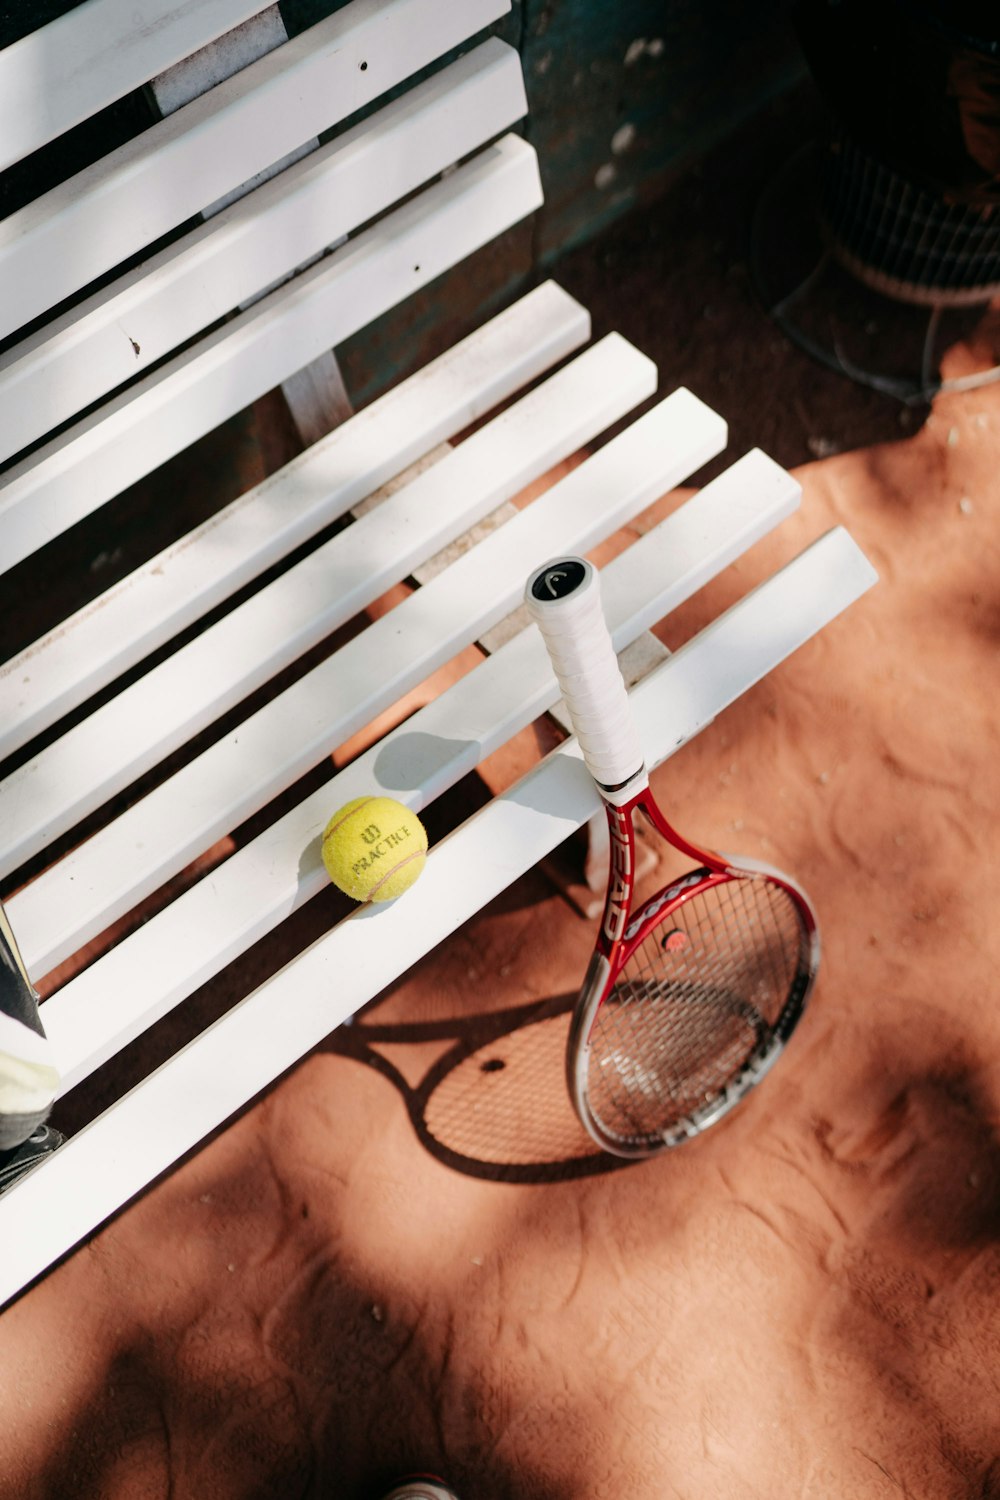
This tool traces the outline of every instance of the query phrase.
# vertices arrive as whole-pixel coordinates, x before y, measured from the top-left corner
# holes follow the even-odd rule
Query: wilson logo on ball
[[[416,880],[424,866],[427,850],[427,836],[418,817],[407,807],[394,799],[370,796],[357,798],[346,804],[328,821],[322,837],[321,848],[323,863],[333,883],[346,894],[359,901],[388,901],[402,894]]]

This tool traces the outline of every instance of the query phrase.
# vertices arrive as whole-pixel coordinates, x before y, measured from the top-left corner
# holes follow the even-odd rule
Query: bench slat
[[[390,611],[144,797],[94,837],[102,848],[105,881],[130,907],[184,867],[479,636],[518,603],[527,561],[547,556],[561,545],[586,550],[720,451],[725,441],[725,423],[683,389],[657,406],[439,576]]]
[[[318,854],[318,840],[332,809],[359,795],[382,792],[420,810],[556,702],[558,691],[547,653],[536,631],[523,630],[493,655],[404,722],[332,779],[63,987],[44,1006],[45,1023],[67,1091],[322,888],[327,879]],[[801,487],[757,449],[741,459],[602,570],[602,593],[616,648],[620,650],[690,596],[798,507]],[[73,933],[75,889],[64,877],[72,856],[15,895],[7,905],[28,969],[39,975],[51,967],[58,946],[72,952],[80,933]]]
[[[505,14],[510,0],[356,0],[231,77],[89,167],[0,222],[0,337],[6,336],[213,203],[314,136],[351,115]]]
[[[427,453],[468,426],[588,340],[591,322],[584,308],[554,283],[546,282],[347,421],[343,425],[0,667],[0,759],[4,758],[282,558]]]
[[[0,569],[9,568],[311,361],[536,209],[542,200],[535,152],[517,137],[507,136],[400,208],[394,210],[316,266],[277,289],[186,352],[175,357],[9,471],[0,490],[0,522],[5,530]]]
[[[0,1235],[5,1248],[0,1268],[1,1305],[320,1042],[333,1029],[548,853],[599,809],[598,797],[572,740],[432,850],[424,874],[404,900],[379,908],[359,908],[66,1144],[0,1199]],[[849,536],[839,527],[819,541],[664,663],[630,694],[649,765],[657,765],[869,587],[875,575]]]
[[[166,355],[406,196],[454,162],[510,128],[527,110],[518,53],[493,38],[386,107],[374,117],[303,160],[17,346],[0,359],[0,461],[26,448]]]
[[[198,0],[197,4],[178,5],[177,0],[90,0],[0,51],[0,171],[24,157],[266,8],[270,0]]]
[[[146,674],[0,783],[0,867],[10,871],[129,784],[409,574],[413,567],[586,444],[656,390],[656,370],[649,360],[616,335],[609,335],[490,422],[365,517],[342,531]]]

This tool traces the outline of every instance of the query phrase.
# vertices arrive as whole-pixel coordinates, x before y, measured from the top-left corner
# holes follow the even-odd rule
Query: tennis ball
[[[322,840],[322,859],[332,882],[342,891],[357,901],[388,901],[400,895],[414,883],[424,867],[428,842],[425,830],[416,815],[405,805],[386,797],[366,796],[354,799],[339,809],[327,823]]]

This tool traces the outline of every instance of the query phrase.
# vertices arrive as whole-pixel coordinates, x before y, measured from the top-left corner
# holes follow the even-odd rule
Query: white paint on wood
[[[572,740],[433,848],[420,881],[402,899],[382,907],[365,907],[333,929],[81,1132],[0,1199],[0,1234],[5,1248],[0,1267],[0,1302],[7,1301],[328,1035],[338,1025],[557,846],[598,809],[597,793]],[[873,572],[846,533],[838,529],[817,543],[666,662],[630,694],[648,762],[653,767],[868,588]]]
[[[413,565],[597,436],[656,390],[656,372],[650,361],[617,335],[609,335],[477,431],[437,465],[371,513],[331,539],[94,712],[0,783],[0,860],[12,869],[133,781],[350,619],[412,571]],[[412,665],[419,677],[427,674],[418,655]],[[385,679],[385,660],[370,669]]]
[[[86,0],[65,15],[40,28],[0,52],[0,170],[36,150],[264,8],[267,0]]]
[[[687,391],[679,391],[646,414],[439,577],[394,608],[173,775],[98,834],[105,878],[125,888],[133,902],[150,892],[325,757],[478,636],[486,624],[506,613],[522,589],[526,566],[566,547],[584,551],[713,456],[725,442],[725,423]],[[60,792],[49,771],[43,780],[15,772],[4,784],[0,828],[23,849],[33,832],[45,839]],[[20,814],[23,798],[32,801],[35,827],[26,830]],[[12,845],[8,854],[16,864],[23,856]],[[99,780],[103,768],[97,763],[90,769]]]
[[[269,8],[151,80],[147,88],[162,118],[169,115],[285,43],[289,37],[278,5],[273,3]],[[313,135],[287,154],[254,174],[246,181],[231,188],[216,201],[202,209],[201,217],[208,219],[255,188],[316,149],[319,139]]]
[[[12,456],[168,355],[170,351],[252,299],[426,183],[457,158],[470,153],[512,126],[526,111],[524,89],[517,53],[491,39],[261,188],[0,356],[0,459]]]
[[[288,34],[277,3],[153,79],[148,86],[162,116],[170,113],[287,41]],[[282,390],[300,440],[311,445],[352,415],[352,409],[335,355],[328,350],[282,383]],[[202,219],[208,219],[314,151],[320,143],[315,136],[202,211]],[[279,279],[239,302],[241,309],[266,293]],[[298,264],[303,265],[318,257],[302,255]]]
[[[5,758],[59,718],[349,510],[364,507],[366,499],[429,453],[441,457],[441,446],[587,341],[591,324],[585,309],[554,283],[547,281],[360,412],[344,427],[300,455],[0,667],[0,759]]]
[[[346,118],[500,17],[510,6],[506,0],[356,0],[266,56],[0,222],[0,337],[13,332],[318,134]]]
[[[277,822],[182,899],[182,908],[160,913],[46,1004],[46,1018],[58,1039],[67,1024],[78,1041],[60,1056],[66,1088],[81,1075],[84,1057],[106,1060],[108,1046],[122,1045],[165,1004],[161,981],[168,976],[193,988],[234,954],[234,946],[262,937],[286,914],[317,892],[324,879],[316,842],[332,807],[375,789],[421,808],[549,707],[556,690],[549,659],[536,632],[524,630],[499,653],[433,700],[337,776],[333,782]],[[669,613],[789,514],[800,503],[799,485],[757,451],[741,459],[602,571],[602,593],[616,648],[648,639],[648,624]],[[121,877],[113,837],[93,840],[53,866],[10,899],[27,965],[37,979],[108,922]],[[142,986],[127,977],[123,962],[131,974],[148,973]],[[161,942],[155,933],[169,928],[174,936]]]
[[[414,292],[538,207],[542,197],[535,152],[517,137],[508,136],[361,233],[336,252],[161,367],[10,470],[0,488],[0,518],[5,534],[0,570],[14,564],[315,358]]]

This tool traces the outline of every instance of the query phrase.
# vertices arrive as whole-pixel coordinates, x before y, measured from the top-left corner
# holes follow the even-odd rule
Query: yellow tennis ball
[[[368,796],[354,799],[343,806],[332,816],[325,828],[322,841],[322,859],[332,882],[342,891],[357,901],[388,901],[400,895],[414,883],[424,867],[428,842],[425,830],[419,819],[408,807],[391,798]]]

